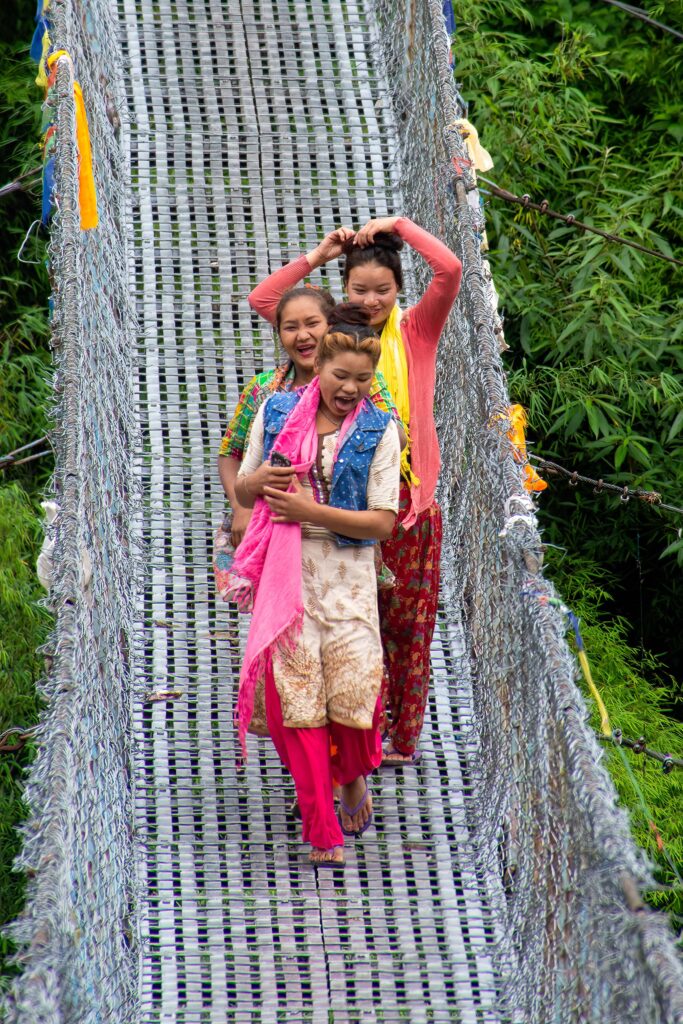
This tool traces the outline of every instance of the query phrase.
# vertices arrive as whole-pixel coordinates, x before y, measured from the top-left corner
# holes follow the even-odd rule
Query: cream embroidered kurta
[[[275,683],[281,701],[283,721],[286,726],[300,728],[323,726],[330,720],[357,728],[370,729],[384,669],[378,617],[374,546],[339,546],[331,533],[302,523],[302,591],[304,607],[303,627],[295,649],[275,656],[273,667]],[[391,420],[378,446],[369,469],[367,507],[371,510],[398,511],[400,447],[396,424]],[[254,421],[248,449],[239,474],[253,473],[263,461],[263,406]],[[318,473],[323,479],[316,482],[329,494],[337,434],[321,435]],[[263,686],[258,684],[252,726],[259,733],[265,725]],[[303,488],[313,489],[309,479],[302,481]]]

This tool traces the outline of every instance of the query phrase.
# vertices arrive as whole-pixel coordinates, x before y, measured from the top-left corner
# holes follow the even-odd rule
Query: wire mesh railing
[[[505,434],[508,398],[478,239],[481,227],[455,119],[461,116],[449,66],[441,3],[436,0],[367,0],[376,22],[376,60],[386,77],[396,126],[399,182],[411,216],[461,254],[464,268],[462,292],[441,346],[437,398],[443,465],[440,491],[445,520],[444,587],[449,618],[465,625],[478,757],[470,769],[477,799],[470,802],[478,868],[496,918],[496,964],[501,983],[500,1019],[511,1024],[632,1021],[667,1024],[683,1020],[683,973],[665,920],[643,908],[637,893],[650,882],[648,866],[634,846],[587,721],[560,615],[546,603],[552,592],[540,569],[542,547],[533,511]],[[129,778],[131,655],[138,570],[133,527],[137,505],[133,459],[135,414],[131,378],[134,325],[129,287],[127,169],[118,135],[126,117],[116,18],[111,3],[52,0],[53,44],[71,56],[61,60],[49,101],[57,107],[56,206],[50,249],[54,302],[55,421],[56,497],[60,505],[50,599],[57,623],[48,651],[47,706],[25,795],[30,808],[19,865],[29,876],[27,909],[12,929],[23,971],[4,1002],[8,1020],[17,1024],[137,1020],[135,963],[130,946],[135,917]],[[92,140],[100,224],[94,233],[79,230],[73,72],[83,87]]]
[[[575,682],[576,664],[564,640],[564,621],[546,601],[554,594],[541,572],[542,546],[533,509],[505,433],[510,405],[488,292],[488,270],[479,252],[483,225],[461,133],[454,122],[465,115],[454,86],[440,2],[415,3],[377,0],[378,44],[398,124],[402,191],[411,217],[442,238],[461,255],[464,269],[462,291],[440,349],[438,420],[443,459],[440,489],[447,545],[442,569],[452,618],[462,616],[467,635],[479,752],[473,820],[483,877],[501,879],[497,892],[492,892],[499,926],[498,965],[504,986],[504,1011],[514,1021],[677,1021],[683,1019],[683,976],[666,920],[644,909],[637,894],[649,881],[649,869],[630,837],[626,814],[619,808]]]
[[[29,810],[17,867],[27,874],[27,907],[9,933],[19,947],[20,976],[14,980],[4,1006],[7,1021],[55,1023],[133,1021],[137,1000],[131,939],[134,928],[130,786],[130,662],[137,560],[131,531],[136,492],[131,462],[135,442],[131,384],[132,310],[128,287],[126,171],[118,135],[123,92],[116,23],[109,4],[51,3],[51,40],[55,49],[68,52],[58,60],[55,80],[48,93],[45,109],[56,130],[54,201],[56,207],[48,253],[53,305],[52,328],[54,403],[51,439],[55,454],[54,496],[60,510],[53,530],[55,542],[49,602],[56,624],[46,650],[47,677],[41,689],[47,703],[37,737],[38,750],[24,793]],[[97,231],[81,231],[74,76],[82,87],[90,128],[99,211]]]

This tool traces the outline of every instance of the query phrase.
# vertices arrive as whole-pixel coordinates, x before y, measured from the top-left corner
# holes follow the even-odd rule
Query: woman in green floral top
[[[259,408],[271,393],[305,386],[313,379],[315,355],[320,341],[327,330],[327,315],[335,304],[328,292],[310,287],[291,287],[300,282],[302,260],[312,269],[341,255],[346,243],[354,237],[354,231],[342,227],[328,234],[316,249],[273,273],[252,291],[248,301],[261,315],[275,326],[288,359],[283,366],[256,375],[245,387],[225,433],[219,450],[218,465],[222,485],[233,512],[232,542],[235,547],[240,543],[253,510],[242,507],[235,496],[235,481],[248,444],[252,424]],[[379,407],[390,412],[398,419],[394,402],[383,378],[378,373],[373,381],[369,397]],[[277,476],[278,468],[273,466],[272,473]],[[277,486],[277,480],[272,480],[271,485]]]

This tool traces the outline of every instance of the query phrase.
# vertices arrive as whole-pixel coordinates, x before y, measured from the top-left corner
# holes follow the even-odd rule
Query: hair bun
[[[357,303],[348,302],[335,305],[328,315],[328,322],[330,329],[342,324],[362,327],[368,327],[371,319],[370,314],[364,307]]]
[[[392,232],[379,232],[373,237],[371,245],[384,250],[398,253],[404,248],[404,241],[396,234]]]

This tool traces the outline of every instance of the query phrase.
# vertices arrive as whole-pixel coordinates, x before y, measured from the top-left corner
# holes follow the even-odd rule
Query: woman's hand
[[[236,549],[243,539],[245,533],[251,518],[252,510],[241,506],[236,506],[233,511],[231,538],[232,545]]]
[[[350,228],[342,226],[327,234],[314,250],[307,254],[307,258],[312,270],[321,266],[342,255],[346,248],[355,239],[355,232]]]
[[[293,478],[293,490],[285,492],[269,487],[264,487],[264,497],[272,513],[271,518],[274,523],[293,523],[312,522],[311,515],[318,506],[310,492],[304,491],[296,477]]]
[[[273,466],[268,462],[264,462],[252,473],[248,477],[247,489],[252,496],[263,495],[265,488],[272,488],[281,491],[287,491],[293,479],[297,479],[293,467]]]
[[[377,233],[393,233],[399,216],[371,219],[355,234],[354,244],[358,245],[360,248],[364,248],[372,244],[374,238]]]

